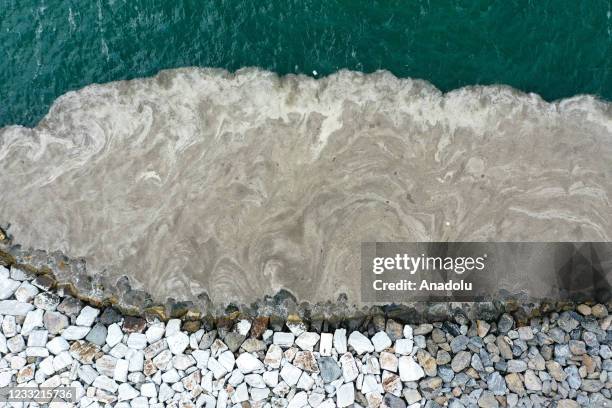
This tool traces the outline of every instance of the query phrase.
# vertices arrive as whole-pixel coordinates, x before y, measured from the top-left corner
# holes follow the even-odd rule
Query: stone
[[[400,377],[401,381],[405,382],[416,381],[425,376],[424,370],[414,361],[412,357],[407,356],[403,356],[399,358],[399,369]]]
[[[31,331],[28,337],[28,341],[27,346],[30,347],[45,347],[48,337],[48,331],[46,330],[35,330]]]
[[[355,360],[352,354],[347,352],[340,357],[340,365],[341,365],[344,382],[350,382],[355,380],[359,375],[359,371],[356,364]]]
[[[295,337],[293,333],[281,332],[275,332],[273,336],[273,344],[277,345],[281,347],[291,347],[294,343]]]
[[[243,353],[236,359],[235,363],[238,368],[243,374],[247,374],[253,372],[261,370],[264,368],[264,364],[255,356],[249,353]]]
[[[487,386],[490,391],[495,395],[504,395],[507,391],[506,384],[504,378],[497,371],[493,371],[487,378]]]
[[[527,364],[525,361],[519,360],[511,360],[507,362],[507,369],[506,371],[510,373],[516,373],[523,372],[527,370]]]
[[[128,377],[129,366],[129,362],[127,360],[123,359],[117,359],[113,375],[113,379],[116,381],[121,382],[126,382]]]
[[[96,318],[100,312],[98,309],[86,305],[80,312],[75,322],[77,326],[92,326]]]
[[[330,383],[335,380],[339,378],[343,374],[342,370],[338,364],[333,358],[329,357],[319,357],[318,364],[319,368],[321,377],[324,383]]]
[[[466,349],[469,342],[469,338],[466,336],[462,335],[456,337],[452,339],[450,343],[451,351],[456,354],[458,352]]]
[[[79,340],[85,338],[91,329],[90,327],[82,326],[70,326],[63,330],[61,335],[67,340]]]
[[[498,331],[503,334],[504,334],[511,330],[514,325],[514,320],[510,315],[506,313],[501,316],[498,322]]]
[[[37,308],[42,309],[48,311],[54,311],[57,307],[61,301],[60,297],[56,294],[48,292],[42,292],[35,296],[34,300],[34,304]]]
[[[105,344],[107,335],[107,329],[104,325],[97,323],[87,335],[85,339],[87,341],[95,344],[99,346],[103,346]]]
[[[21,316],[25,316],[28,312],[32,311],[34,307],[32,304],[20,302],[16,300],[2,300],[0,303],[0,314],[4,315]]]
[[[225,343],[227,347],[230,351],[235,352],[238,350],[245,340],[246,337],[236,332],[230,332],[225,335],[224,340]]]
[[[287,385],[291,387],[296,385],[302,374],[302,370],[301,370],[293,365],[288,363],[288,364],[284,365],[280,371],[280,376]]]
[[[318,365],[315,356],[313,352],[309,351],[298,351],[294,357],[293,364],[299,368],[309,373],[318,373],[319,371]]]
[[[451,361],[451,367],[455,373],[460,372],[469,366],[471,362],[471,356],[469,352],[465,351],[459,351]]]
[[[520,377],[517,373],[510,373],[505,376],[506,385],[510,391],[517,394],[521,396],[525,394],[525,389],[522,381]]]
[[[111,347],[113,347],[122,341],[123,337],[123,333],[120,326],[116,323],[114,323],[109,326],[107,330],[106,343]]]
[[[44,323],[43,322],[43,315],[44,311],[40,309],[35,309],[35,310],[28,312],[22,324],[21,333],[23,335],[27,335],[34,329],[38,327],[43,327]]]
[[[97,388],[113,393],[117,392],[118,388],[118,384],[113,380],[107,376],[103,375],[99,376],[94,380],[92,385]]]
[[[601,304],[597,304],[591,308],[591,312],[594,317],[600,319],[604,318],[608,316],[608,312],[607,308],[603,305]]]
[[[336,329],[334,333],[333,340],[334,347],[336,350],[338,354],[343,354],[347,352],[347,344],[346,329]]]
[[[374,351],[379,352],[380,352],[387,349],[391,347],[392,343],[392,342],[387,333],[382,331],[378,331],[372,338],[371,341],[374,347]]]
[[[557,320],[557,323],[558,327],[568,333],[575,329],[579,324],[579,322],[568,312],[563,312]]]
[[[54,335],[59,333],[70,324],[69,323],[67,316],[59,312],[53,311],[48,311],[44,313],[43,320],[43,325],[48,329],[49,333]]]
[[[141,333],[132,333],[128,335],[127,343],[128,347],[132,349],[139,350],[143,350],[147,345],[147,338],[145,334]],[[173,353],[176,354],[181,354],[179,353]]]
[[[398,359],[393,353],[385,352],[381,352],[379,357],[380,367],[381,369],[386,370],[393,372],[397,372],[398,368]]]
[[[167,337],[167,341],[168,347],[171,352],[176,355],[178,354],[182,354],[189,344],[189,339],[188,335],[180,331]]]
[[[355,401],[355,392],[353,383],[346,383],[339,386],[336,393],[337,403],[337,407],[346,407],[353,404]]]
[[[281,347],[275,344],[269,345],[269,347],[264,359],[264,364],[272,368],[279,368],[281,363],[283,353]]]
[[[4,300],[10,298],[20,286],[21,282],[8,278],[0,280],[0,300]]]
[[[319,352],[321,356],[331,356],[333,345],[333,334],[329,333],[321,333],[320,338],[319,348]]]
[[[17,301],[27,303],[33,301],[34,297],[39,293],[39,289],[34,286],[28,282],[24,280],[20,285],[14,293],[13,295]]]
[[[397,354],[404,355],[409,355],[411,354],[413,349],[414,343],[412,339],[398,339],[395,343],[395,351]]]
[[[497,408],[499,407],[499,403],[495,398],[495,397],[493,393],[488,391],[483,391],[478,401],[478,406],[482,408]]]
[[[305,407],[308,403],[308,395],[305,391],[301,391],[297,393],[296,393],[288,402],[287,408],[300,408]]]
[[[305,332],[300,334],[295,341],[295,344],[303,350],[309,351],[313,351],[315,345],[319,342],[320,336],[318,333],[310,332]]]
[[[542,383],[538,376],[531,370],[526,370],[524,376],[524,385],[527,390],[534,391],[541,391],[542,389]]]
[[[348,345],[352,347],[355,351],[357,355],[361,355],[365,353],[370,353],[374,351],[374,347],[371,341],[365,336],[361,333],[357,331],[353,331],[350,335],[348,339]]]
[[[478,336],[482,338],[484,338],[488,333],[490,329],[490,324],[485,321],[481,320],[477,320],[476,323],[476,331]]]

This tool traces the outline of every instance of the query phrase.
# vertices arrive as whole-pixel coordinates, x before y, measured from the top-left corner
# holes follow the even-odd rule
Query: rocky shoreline
[[[215,319],[208,319],[187,313],[165,321],[154,314],[126,316],[110,305],[87,304],[56,287],[47,275],[36,275],[14,264],[0,269],[0,386],[74,387],[78,403],[52,402],[50,406],[115,407],[259,407],[320,408],[358,406],[405,408],[432,407],[607,407],[612,405],[612,335],[610,305],[582,304],[559,313],[552,312],[533,317],[525,322],[509,313],[488,320],[471,320],[459,312],[452,319],[413,324],[381,314],[340,321],[318,321],[294,315],[283,321],[265,316],[250,316],[237,310]]]

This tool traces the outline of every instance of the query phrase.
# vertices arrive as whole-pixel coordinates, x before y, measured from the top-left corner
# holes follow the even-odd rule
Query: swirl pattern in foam
[[[371,74],[343,71],[320,80],[299,76],[279,76],[252,68],[231,74],[223,70],[193,69],[166,70],[154,77],[92,86],[61,96],[37,128],[9,127],[0,130],[0,221],[23,246],[60,251],[72,257],[85,257],[90,272],[117,276],[126,274],[158,299],[169,297],[188,299],[206,291],[214,302],[250,301],[283,288],[308,301],[335,300],[340,292],[359,300],[359,253],[361,241],[465,241],[488,240],[525,241],[608,241],[612,239],[612,107],[587,95],[551,103],[506,87],[468,87],[444,94],[424,81],[397,78],[386,72]]]

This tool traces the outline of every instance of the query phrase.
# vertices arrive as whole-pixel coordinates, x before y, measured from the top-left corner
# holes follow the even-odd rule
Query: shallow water
[[[280,77],[262,70],[241,70],[235,75],[219,70],[185,69],[163,72],[154,78],[90,86],[59,98],[45,119],[34,129],[15,126],[0,129],[0,225],[11,224],[9,230],[17,243],[87,259],[89,272],[117,276],[126,274],[157,298],[191,299],[205,291],[216,303],[236,300],[245,303],[285,287],[302,300],[326,301],[346,292],[350,300],[359,302],[359,253],[361,241],[612,241],[612,107],[585,95],[553,104],[506,87],[471,87],[443,94],[427,82],[401,79],[384,72],[369,75],[344,71],[320,80],[293,76]],[[535,275],[534,286],[547,281]]]

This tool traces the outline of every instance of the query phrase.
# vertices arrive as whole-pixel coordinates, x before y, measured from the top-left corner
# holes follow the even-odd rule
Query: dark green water
[[[88,84],[152,75],[161,69],[186,66],[213,66],[234,70],[244,66],[259,66],[282,74],[293,72],[324,75],[342,68],[371,72],[383,68],[397,75],[427,79],[445,91],[469,84],[503,83],[531,92],[538,92],[548,101],[585,92],[612,100],[612,21],[610,0],[466,1],[281,0],[273,1],[221,0],[217,1],[69,0],[0,0],[0,126],[13,123],[33,125],[45,114],[54,99],[65,92]]]

